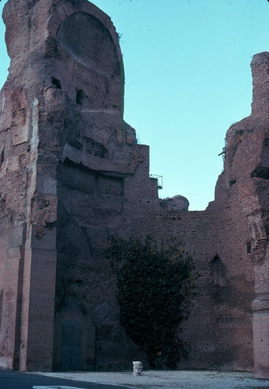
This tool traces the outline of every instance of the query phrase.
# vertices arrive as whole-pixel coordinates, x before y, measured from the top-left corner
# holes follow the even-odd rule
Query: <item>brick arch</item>
[[[66,18],[59,28],[57,34],[57,39],[61,46],[79,61],[89,68],[93,69],[98,73],[111,77],[111,78],[120,76],[120,72],[119,61],[112,37],[106,27],[95,17],[89,14],[81,12],[77,12]]]
[[[113,110],[122,114],[123,110],[123,95],[124,75],[121,54],[118,48],[118,41],[106,22],[105,24],[100,18],[87,12],[73,12],[60,22],[55,32],[50,36],[55,38],[55,44],[57,48],[54,54],[58,57],[57,63],[54,69],[54,77],[60,80],[63,89],[68,95],[71,100],[76,103],[80,102],[81,109],[86,110]],[[79,98],[83,95],[83,99]]]

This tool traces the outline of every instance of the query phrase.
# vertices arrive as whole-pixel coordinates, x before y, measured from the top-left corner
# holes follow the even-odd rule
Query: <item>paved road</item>
[[[98,384],[86,382],[49,377],[33,374],[28,374],[11,371],[6,371],[0,370],[0,389],[113,389],[118,388],[115,386]],[[121,389],[123,388],[121,385]]]

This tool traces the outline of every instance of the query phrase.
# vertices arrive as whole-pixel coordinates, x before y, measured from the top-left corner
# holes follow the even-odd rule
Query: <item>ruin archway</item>
[[[95,324],[83,308],[83,314],[79,307],[74,308],[64,308],[56,314],[55,327],[55,339],[54,343],[55,351],[54,369],[62,371],[73,371],[94,369],[95,357]]]

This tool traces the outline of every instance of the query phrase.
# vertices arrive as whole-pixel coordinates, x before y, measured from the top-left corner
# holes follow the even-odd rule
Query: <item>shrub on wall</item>
[[[107,256],[116,275],[118,291],[118,300],[120,308],[120,320],[128,335],[148,356],[150,367],[157,368],[164,367],[175,368],[177,363],[186,352],[185,342],[180,335],[180,327],[183,322],[188,319],[191,301],[195,293],[195,282],[197,275],[192,258],[183,251],[177,243],[163,242],[160,247],[153,239],[148,237],[144,240],[136,239],[125,240],[115,237],[110,239]]]

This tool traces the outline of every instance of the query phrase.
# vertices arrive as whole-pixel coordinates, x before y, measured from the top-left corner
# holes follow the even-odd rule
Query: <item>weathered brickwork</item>
[[[269,291],[268,252],[269,104],[269,53],[255,55],[252,63],[253,77],[253,108],[251,116],[232,126],[227,134],[224,170],[217,182],[215,199],[204,212],[188,212],[188,201],[181,196],[165,200],[158,200],[158,181],[149,177],[149,150],[147,146],[137,144],[135,130],[123,121],[124,76],[122,60],[117,34],[108,16],[86,0],[9,0],[4,9],[4,18],[7,29],[6,40],[11,61],[9,77],[0,95],[0,210],[0,367],[24,370],[46,370],[119,369],[130,365],[130,360],[144,357],[126,335],[120,324],[114,279],[103,253],[109,235],[117,234],[123,237],[151,235],[158,240],[174,237],[180,240],[195,259],[199,273],[198,292],[189,321],[185,323],[184,333],[191,346],[189,359],[178,367],[254,370],[259,377],[269,377]]]

